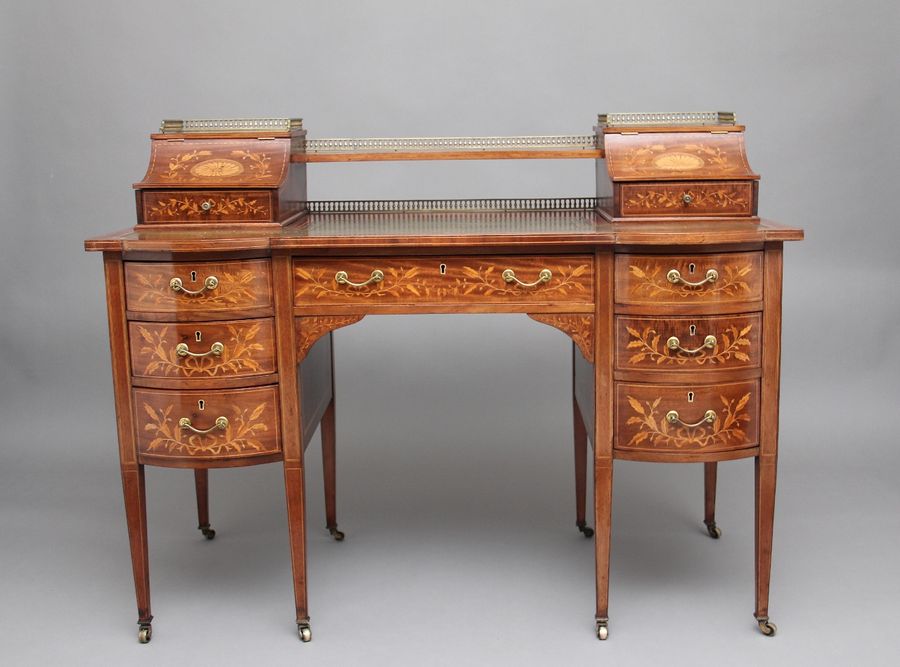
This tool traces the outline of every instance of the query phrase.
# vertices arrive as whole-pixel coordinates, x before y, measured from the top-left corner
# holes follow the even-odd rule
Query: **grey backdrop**
[[[0,654],[6,664],[392,664],[490,664],[887,663],[900,647],[896,631],[900,537],[897,373],[900,368],[897,249],[898,103],[897,2],[472,2],[37,2],[0,2],[0,220]],[[747,125],[750,162],[761,175],[762,215],[807,228],[807,241],[786,248],[781,460],[771,611],[781,630],[773,641],[758,635],[753,621],[752,462],[724,463],[720,477],[721,541],[713,542],[702,533],[700,466],[616,464],[610,642],[593,639],[593,554],[573,525],[568,338],[523,316],[370,318],[337,334],[339,514],[348,541],[333,544],[324,533],[318,446],[309,453],[310,597],[314,642],[302,646],[295,636],[280,468],[276,465],[211,474],[214,543],[196,532],[190,473],[152,469],[148,475],[155,639],[139,646],[118,473],[100,256],[82,253],[83,238],[134,224],[132,184],[146,169],[148,135],[163,117],[303,115],[312,137],[586,132],[600,110],[734,109]],[[313,198],[590,195],[594,179],[591,162],[316,165],[309,173]]]

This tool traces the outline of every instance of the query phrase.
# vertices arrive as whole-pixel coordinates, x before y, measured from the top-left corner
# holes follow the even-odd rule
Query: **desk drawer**
[[[236,261],[159,263],[125,262],[125,273],[127,310],[134,312],[159,313],[178,313],[189,316],[193,313],[223,313],[264,308],[270,308],[272,303],[272,289],[270,265],[269,260],[234,260]]]
[[[615,421],[616,425],[616,449],[653,452],[726,451],[755,446],[758,442],[759,412],[759,383],[755,380],[728,384],[667,386],[618,383],[616,387]]]
[[[131,322],[129,326],[132,364],[132,372],[135,377],[159,378],[202,379],[262,375],[276,372],[273,321],[269,318],[217,322],[176,324],[171,323]]]
[[[272,194],[268,191],[208,191],[190,192],[169,190],[167,191],[143,191],[142,196],[142,222],[154,224],[179,223],[214,223],[267,222],[273,221]]]
[[[761,252],[682,255],[645,255],[617,254],[615,264],[616,302],[623,304],[639,304],[666,305],[731,303],[758,301],[762,299],[763,279],[763,256]]]
[[[134,397],[138,451],[142,457],[172,461],[223,460],[271,455],[280,453],[278,396],[276,386],[266,386],[252,389],[170,391],[164,390],[134,389]]]
[[[657,183],[622,183],[620,192],[622,216],[677,216],[730,215],[751,216],[753,211],[753,185],[751,181],[709,181],[703,182]]]
[[[687,371],[729,369],[758,368],[760,364],[761,314],[754,313],[730,316],[682,317],[668,317],[664,318],[621,316],[616,317],[616,368],[620,370],[683,370]]]
[[[351,258],[296,260],[294,268],[294,297],[296,306],[361,304],[386,306],[432,304],[568,304],[588,306],[593,302],[593,257],[588,255],[517,256],[406,258]]]

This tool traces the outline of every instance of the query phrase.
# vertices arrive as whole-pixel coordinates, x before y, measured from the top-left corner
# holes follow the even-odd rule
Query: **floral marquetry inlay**
[[[250,325],[226,325],[227,336],[222,339],[222,351],[220,355],[207,354],[203,356],[178,356],[175,339],[170,333],[168,326],[151,329],[138,325],[137,330],[142,339],[140,351],[141,359],[147,360],[143,368],[134,370],[143,376],[210,377],[238,374],[262,373],[272,369],[264,369],[257,358],[264,350],[264,346],[257,339],[263,324],[258,322]]]
[[[630,354],[628,361],[629,365],[651,364],[657,366],[683,366],[687,365],[704,366],[721,366],[733,359],[745,363],[751,363],[751,358],[747,352],[751,346],[750,333],[754,327],[751,323],[742,328],[733,325],[715,335],[716,344],[710,348],[699,346],[696,352],[687,352],[683,349],[670,349],[667,344],[668,334],[663,334],[650,325],[639,330],[630,326],[625,327],[630,339],[626,347]]]
[[[727,211],[749,211],[751,186],[745,183],[693,186],[623,186],[623,211],[640,212],[647,213],[651,212],[675,210],[679,212],[690,210],[697,211],[715,211],[721,209]]]
[[[152,221],[191,218],[202,219],[212,215],[219,217],[267,218],[268,214],[268,202],[263,202],[256,198],[247,197],[242,195],[219,195],[209,196],[183,195],[181,196],[170,196],[159,199],[146,208],[148,220]],[[212,207],[204,209],[203,204]]]
[[[264,152],[254,152],[247,150],[233,150],[228,153],[229,158],[212,158],[213,154],[212,150],[195,150],[176,154],[169,159],[166,171],[160,175],[164,178],[176,180],[190,180],[191,176],[199,178],[207,178],[214,177],[221,178],[238,176],[244,173],[245,169],[249,172],[249,177],[253,179],[265,179],[271,176],[271,157]]]
[[[632,288],[633,295],[652,297],[664,296],[685,299],[696,296],[700,293],[707,295],[727,296],[731,297],[752,294],[752,289],[747,277],[752,273],[754,268],[752,264],[739,265],[735,264],[727,264],[718,271],[718,278],[713,282],[706,282],[702,285],[694,287],[669,281],[667,277],[668,271],[660,263],[646,268],[635,265],[629,265],[629,271],[633,279]]]
[[[503,279],[504,266],[476,264],[464,265],[447,270],[447,276],[436,276],[416,263],[398,264],[383,267],[383,279],[378,282],[371,281],[360,287],[342,285],[335,280],[336,273],[333,265],[296,267],[295,296],[299,301],[324,299],[342,301],[400,299],[462,301],[493,297],[506,300],[529,299],[539,293],[541,297],[576,298],[581,301],[590,294],[590,264],[575,264],[568,266],[553,266],[551,279],[541,284],[525,287]],[[351,281],[360,282],[369,279],[372,268],[363,269],[351,274]],[[516,275],[532,281],[539,273],[539,269],[517,270]]]
[[[148,418],[143,427],[150,437],[144,451],[150,454],[198,456],[216,456],[242,454],[263,453],[269,450],[263,436],[270,428],[265,421],[273,419],[273,415],[265,413],[272,407],[264,402],[252,407],[243,407],[231,404],[226,428],[222,431],[217,429],[205,434],[196,434],[179,426],[180,415],[175,414],[175,405],[154,406],[146,402],[141,405]]]
[[[593,315],[575,314],[528,314],[532,319],[549,325],[558,329],[571,337],[587,361],[594,363],[594,319]]]
[[[661,408],[662,396],[651,401],[638,399],[628,394],[627,400],[633,415],[627,419],[626,424],[637,429],[624,447],[648,447],[664,449],[707,449],[728,447],[743,444],[747,439],[746,426],[752,420],[748,407],[752,394],[747,393],[736,399],[722,395],[718,397],[722,407],[716,411],[716,418],[710,422],[704,422],[698,425],[672,424],[666,418],[666,408]]]
[[[362,319],[364,315],[339,315],[337,316],[320,316],[300,317],[296,318],[297,342],[297,355],[298,361],[302,361],[315,342],[330,331],[356,323]]]

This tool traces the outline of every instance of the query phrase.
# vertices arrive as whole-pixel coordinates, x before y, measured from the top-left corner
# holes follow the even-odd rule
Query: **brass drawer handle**
[[[501,276],[506,283],[515,283],[522,287],[531,288],[539,285],[540,284],[549,282],[552,278],[552,273],[548,268],[542,269],[538,275],[538,279],[533,282],[529,283],[524,282],[517,278],[514,271],[511,269],[506,269],[502,272]]]
[[[219,281],[216,276],[209,276],[204,281],[203,287],[198,290],[191,290],[185,287],[181,278],[175,277],[170,280],[169,287],[175,292],[181,292],[190,296],[197,296],[202,294],[207,290],[211,291],[217,288]]]
[[[229,424],[228,420],[225,416],[221,416],[215,419],[215,422],[213,426],[204,430],[198,429],[193,426],[190,419],[186,417],[180,418],[178,423],[180,428],[202,435],[211,433],[215,430],[225,430]]]
[[[707,410],[701,420],[695,423],[687,423],[681,420],[678,412],[674,410],[670,410],[665,417],[670,424],[679,424],[682,426],[689,428],[695,428],[708,423],[712,423],[716,421],[717,415],[714,410]]]
[[[667,274],[667,279],[670,283],[683,285],[687,287],[699,287],[708,283],[711,284],[717,281],[719,276],[717,269],[710,269],[706,272],[706,276],[703,280],[696,282],[685,280],[677,269],[670,269]]]
[[[717,344],[717,338],[713,335],[707,335],[704,339],[703,344],[697,348],[689,349],[681,347],[679,338],[675,336],[671,336],[667,341],[666,344],[669,349],[675,351],[679,351],[685,354],[694,355],[705,349],[714,349]]]
[[[349,280],[349,274],[345,271],[338,271],[335,276],[335,280],[338,284],[353,287],[364,287],[373,284],[381,283],[384,279],[384,272],[378,269],[372,270],[372,272],[370,277],[365,281],[360,283],[353,282]]]
[[[206,200],[201,203],[200,206],[203,211],[206,212],[210,211],[215,205],[215,202],[211,200]]]
[[[225,348],[223,344],[219,342],[214,342],[208,351],[200,353],[196,353],[191,351],[186,343],[179,343],[175,348],[176,354],[180,357],[189,357],[200,358],[210,356],[221,356]]]

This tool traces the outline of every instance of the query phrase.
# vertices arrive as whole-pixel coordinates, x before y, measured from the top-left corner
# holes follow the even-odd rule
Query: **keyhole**
[[[440,264],[439,267],[439,271],[440,275],[445,275],[446,273],[447,268],[446,264]]]
[[[195,331],[195,339],[197,343],[201,342],[202,335],[200,331]]]
[[[694,393],[693,391],[689,391],[687,396],[689,404],[694,402]]]
[[[689,328],[690,334],[692,336],[696,335],[696,325],[692,324],[691,324]],[[199,342],[199,338],[198,336],[198,340]],[[199,336],[199,331],[198,334]]]
[[[191,271],[190,274],[190,278],[191,282],[196,282],[197,278],[197,272],[195,271]]]
[[[198,409],[201,411],[205,410],[205,400],[201,399],[199,400],[198,401]]]
[[[689,269],[689,273],[693,274],[694,273],[695,273],[696,266],[694,263],[690,263],[688,267]]]

